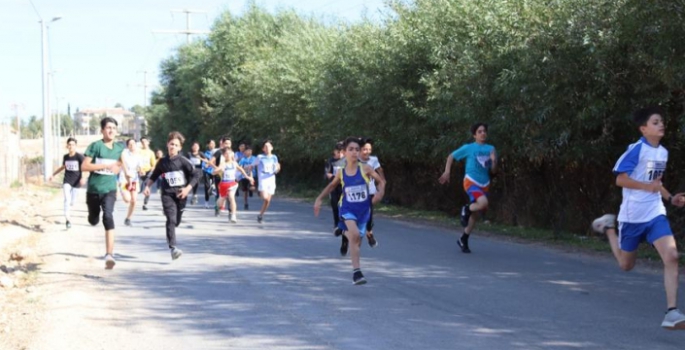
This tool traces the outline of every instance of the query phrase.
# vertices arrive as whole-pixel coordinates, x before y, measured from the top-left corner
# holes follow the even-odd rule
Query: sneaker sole
[[[361,279],[361,280],[353,282],[354,285],[363,285],[367,283],[367,280],[365,279]]]
[[[681,321],[681,322],[671,325],[664,325],[666,324],[662,323],[661,327],[667,330],[672,330],[670,331],[679,330],[685,330],[685,321]]]
[[[176,254],[178,255],[173,255],[172,258],[172,260],[176,260],[180,258],[183,254],[182,252],[180,253]]]
[[[458,240],[457,243],[463,253],[466,253],[467,254],[472,252],[469,250],[465,250],[464,246],[460,240]]]

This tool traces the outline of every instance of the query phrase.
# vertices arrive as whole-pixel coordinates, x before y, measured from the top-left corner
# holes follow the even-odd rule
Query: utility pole
[[[191,27],[191,22],[190,15],[196,13],[194,14],[201,13],[208,13],[205,11],[185,9],[172,9],[171,12],[182,13],[186,14],[186,30],[156,30],[152,32],[155,33],[180,34],[186,34],[186,43],[189,44],[190,42],[190,35],[197,34],[208,34],[210,31],[202,30],[193,30],[189,27]]]
[[[133,86],[143,87],[143,107],[146,114],[148,103],[148,97],[147,88],[153,86],[148,84],[147,80],[147,76],[150,71],[144,70],[146,71],[138,71],[137,73],[143,73],[143,84],[137,84]],[[137,114],[134,117],[135,128],[134,133],[134,138],[139,140],[142,136],[142,130],[141,126],[142,122]],[[145,115],[142,116],[145,118]]]

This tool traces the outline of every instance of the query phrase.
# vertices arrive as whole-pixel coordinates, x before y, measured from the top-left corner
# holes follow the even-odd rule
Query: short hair
[[[222,143],[226,141],[231,141],[231,137],[227,135],[225,135],[221,137],[220,142]]]
[[[471,135],[475,135],[478,129],[482,126],[484,127],[486,132],[488,131],[488,125],[487,123],[479,122],[475,122],[470,128]]]
[[[208,140],[206,144],[208,145],[213,142],[216,142],[212,139],[211,139],[209,140]]]
[[[167,141],[168,142],[174,139],[177,139],[182,146],[185,140],[184,136],[179,132],[177,131],[173,131],[169,133]]]
[[[652,115],[657,114],[663,117],[663,110],[658,106],[649,106],[644,108],[637,110],[633,113],[633,121],[638,127],[645,126]]]
[[[344,142],[342,141],[338,141],[340,142],[336,142],[335,147],[334,149],[340,151],[340,150],[344,150],[345,148],[344,144],[343,144]]]
[[[245,151],[249,151],[247,150],[251,151],[252,149],[252,148],[249,144],[245,144],[244,152]]]
[[[128,148],[128,146],[131,141],[135,142],[136,141],[132,138],[130,138],[126,140],[125,144]]]
[[[198,141],[194,140],[193,142],[192,140],[191,146],[195,145],[197,144],[199,148],[200,144]]]
[[[73,141],[76,145],[77,144],[77,140],[75,138],[71,137],[70,136],[67,140],[67,145],[71,142]]]
[[[117,123],[116,119],[115,119],[111,117],[106,117],[102,119],[101,119],[100,123],[101,129],[105,129],[105,128],[108,123],[112,123],[116,126],[118,127],[118,123]]]
[[[149,137],[147,136],[142,136],[140,139],[141,142],[144,140],[150,141]]]
[[[343,143],[344,149],[347,149],[350,143],[355,143],[359,145],[361,148],[362,142],[361,138],[357,137],[349,137],[345,139]]]
[[[272,140],[267,138],[268,139],[266,139],[262,142],[262,146],[263,148],[266,143],[270,143],[273,147],[273,143]]]
[[[362,144],[361,142],[360,146],[365,146],[363,145],[370,144],[372,147],[374,144],[374,140],[371,138],[362,138],[361,140]]]

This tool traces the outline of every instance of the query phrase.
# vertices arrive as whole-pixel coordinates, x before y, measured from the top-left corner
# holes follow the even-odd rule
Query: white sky
[[[25,120],[31,115],[42,116],[41,79],[41,37],[39,21],[41,17],[47,21],[56,16],[62,16],[60,20],[50,24],[48,32],[49,44],[49,70],[54,71],[54,78],[51,87],[51,108],[66,113],[67,104],[71,105],[72,114],[77,108],[113,107],[118,102],[127,107],[144,102],[142,71],[148,71],[148,84],[156,85],[158,64],[170,55],[178,45],[185,43],[186,37],[181,34],[153,34],[152,30],[183,30],[186,25],[185,13],[171,13],[170,9],[187,9],[202,10],[208,13],[191,15],[191,29],[208,30],[216,18],[226,9],[239,16],[249,2],[245,1],[222,0],[33,0],[37,13],[28,0],[0,0],[0,123],[6,122],[15,115],[13,106],[17,106],[20,117]],[[293,8],[302,13],[354,21],[359,20],[362,15],[376,19],[386,10],[382,0],[261,0],[256,3],[272,11],[281,8]]]

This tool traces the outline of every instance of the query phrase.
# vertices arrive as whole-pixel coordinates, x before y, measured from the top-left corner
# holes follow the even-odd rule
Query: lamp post
[[[41,19],[39,22],[41,26],[41,42],[42,64],[42,88],[43,140],[44,162],[43,161],[44,181],[47,182],[49,177],[52,175],[52,152],[49,138],[51,135],[51,118],[48,101],[48,87],[47,76],[48,72],[47,61],[47,37],[46,33],[47,27],[45,21]],[[48,23],[54,22],[62,18],[60,17],[53,17]]]

